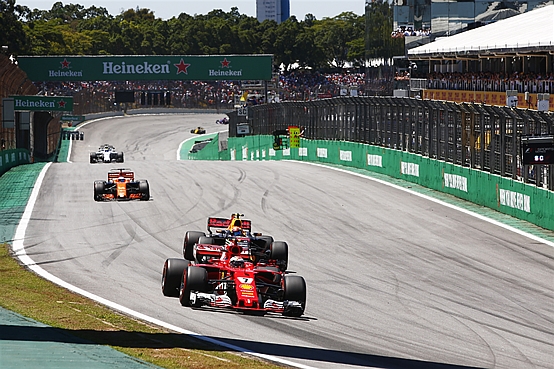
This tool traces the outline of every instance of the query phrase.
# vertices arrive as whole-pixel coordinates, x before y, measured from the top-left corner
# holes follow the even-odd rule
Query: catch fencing
[[[372,145],[408,152],[536,185],[549,190],[554,190],[554,171],[551,165],[523,165],[520,149],[522,136],[541,136],[554,134],[554,116],[552,112],[469,103],[458,103],[442,101],[392,97],[339,97],[305,102],[286,102],[249,107],[247,121],[252,135],[270,135],[289,126],[299,126],[303,132],[303,138],[315,140],[347,141]],[[235,117],[230,122],[229,136],[236,137],[236,127],[240,120]]]

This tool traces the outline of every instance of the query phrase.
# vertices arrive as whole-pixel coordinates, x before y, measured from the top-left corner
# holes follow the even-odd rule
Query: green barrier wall
[[[218,133],[214,134],[211,134],[200,137],[204,138],[214,138],[206,146],[199,151],[195,153],[190,153],[188,152],[193,145],[191,144],[187,145],[187,156],[189,160],[229,160],[229,154],[228,150],[219,151],[219,134]],[[181,157],[183,157],[183,152],[181,152]]]
[[[228,138],[229,160],[280,160],[284,159],[326,163],[346,166],[371,171],[415,183],[425,187],[453,195],[457,197],[492,209],[550,230],[554,230],[554,218],[552,210],[554,206],[554,193],[544,189],[507,178],[401,151],[356,143],[337,141],[301,140],[300,148],[273,151],[273,136],[249,136],[241,138]]]
[[[31,161],[29,152],[25,149],[12,149],[0,151],[0,176],[6,172],[13,167],[22,164],[29,164]]]

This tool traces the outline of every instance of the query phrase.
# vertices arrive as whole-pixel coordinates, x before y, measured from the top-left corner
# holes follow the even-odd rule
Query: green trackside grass
[[[103,345],[108,345],[126,354],[168,369],[178,368],[203,369],[228,369],[237,368],[254,369],[271,369],[284,368],[281,366],[267,363],[252,357],[247,357],[190,337],[131,318],[56,285],[38,276],[21,265],[11,256],[8,244],[0,244],[0,306],[54,327],[64,329],[73,335]]]

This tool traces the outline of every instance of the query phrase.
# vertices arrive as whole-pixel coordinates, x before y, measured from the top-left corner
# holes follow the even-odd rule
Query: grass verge
[[[54,284],[38,276],[18,263],[11,255],[9,245],[0,243],[0,306],[45,324],[66,330],[73,335],[103,345],[107,345],[127,354],[163,368],[220,369],[238,368],[253,369],[275,369],[284,367],[265,362],[249,356],[242,355],[191,337],[177,333],[131,318]]]

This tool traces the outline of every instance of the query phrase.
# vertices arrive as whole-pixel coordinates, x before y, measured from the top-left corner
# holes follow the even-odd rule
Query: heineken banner
[[[34,95],[32,96],[9,96],[14,99],[14,110],[17,111],[73,111],[73,97],[69,96],[42,96]]]
[[[107,81],[140,80],[197,80],[201,81],[214,80],[271,80],[273,59],[272,55],[228,55],[206,56],[195,55],[175,56],[18,56],[18,65],[32,81]]]

